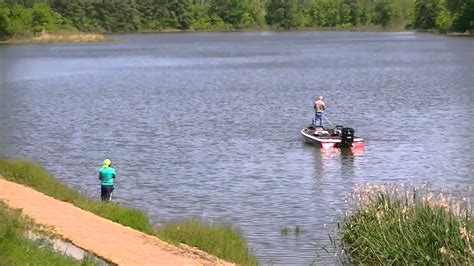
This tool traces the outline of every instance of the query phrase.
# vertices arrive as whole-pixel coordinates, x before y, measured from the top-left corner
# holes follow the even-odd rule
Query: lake
[[[116,35],[120,42],[88,44],[0,45],[0,155],[26,158],[40,163],[62,182],[95,198],[101,197],[97,173],[103,159],[110,157],[117,172],[115,201],[144,210],[153,224],[159,225],[174,219],[197,217],[212,222],[230,222],[242,232],[252,251],[262,264],[308,265],[315,261],[319,247],[330,244],[328,235],[347,206],[344,200],[354,185],[395,183],[420,185],[428,181],[432,186],[450,189],[464,188],[473,184],[474,149],[474,39],[407,32],[372,33],[366,32],[246,32],[242,33],[183,33]],[[299,131],[311,123],[313,116],[313,100],[323,94],[327,106],[324,125],[337,124],[353,127],[366,141],[364,151],[348,153],[337,150],[323,151],[303,143]],[[335,263],[334,255],[322,253],[318,261],[328,264]],[[281,234],[285,227],[289,234]]]

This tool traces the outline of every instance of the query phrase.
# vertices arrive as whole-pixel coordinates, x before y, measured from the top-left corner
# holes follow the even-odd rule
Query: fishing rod
[[[322,115],[330,125],[334,127],[334,126],[325,115]]]

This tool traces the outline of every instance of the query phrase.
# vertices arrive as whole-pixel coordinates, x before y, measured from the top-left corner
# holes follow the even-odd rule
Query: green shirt
[[[115,169],[111,167],[102,167],[99,171],[99,178],[101,181],[101,185],[113,185],[113,178],[115,174]]]

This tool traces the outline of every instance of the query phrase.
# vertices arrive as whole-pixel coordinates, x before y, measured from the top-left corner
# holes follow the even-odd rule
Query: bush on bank
[[[256,264],[255,258],[250,254],[241,234],[229,225],[222,225],[218,224],[214,225],[196,220],[183,221],[172,223],[165,225],[161,228],[156,229],[151,226],[145,214],[138,210],[111,203],[103,203],[98,200],[94,200],[69,188],[61,183],[49,174],[43,167],[25,160],[17,159],[8,159],[0,158],[0,175],[8,180],[31,187],[38,191],[62,201],[69,202],[80,208],[91,212],[97,215],[148,234],[156,235],[166,241],[177,244],[184,243],[198,248],[225,260],[244,265],[252,265]],[[184,230],[178,230],[181,228],[187,228]]]
[[[433,192],[428,188],[416,190],[411,188],[400,189],[395,186],[366,186],[364,187],[355,187],[350,202],[355,203],[356,211],[346,215],[339,230],[343,250],[352,264],[425,264],[436,265],[443,264],[468,265],[474,261],[474,221],[470,204],[471,200],[469,195],[446,195],[442,192]]]

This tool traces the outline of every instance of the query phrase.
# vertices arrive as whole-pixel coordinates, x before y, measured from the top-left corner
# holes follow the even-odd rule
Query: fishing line
[[[331,126],[334,126],[325,115],[322,115]]]

